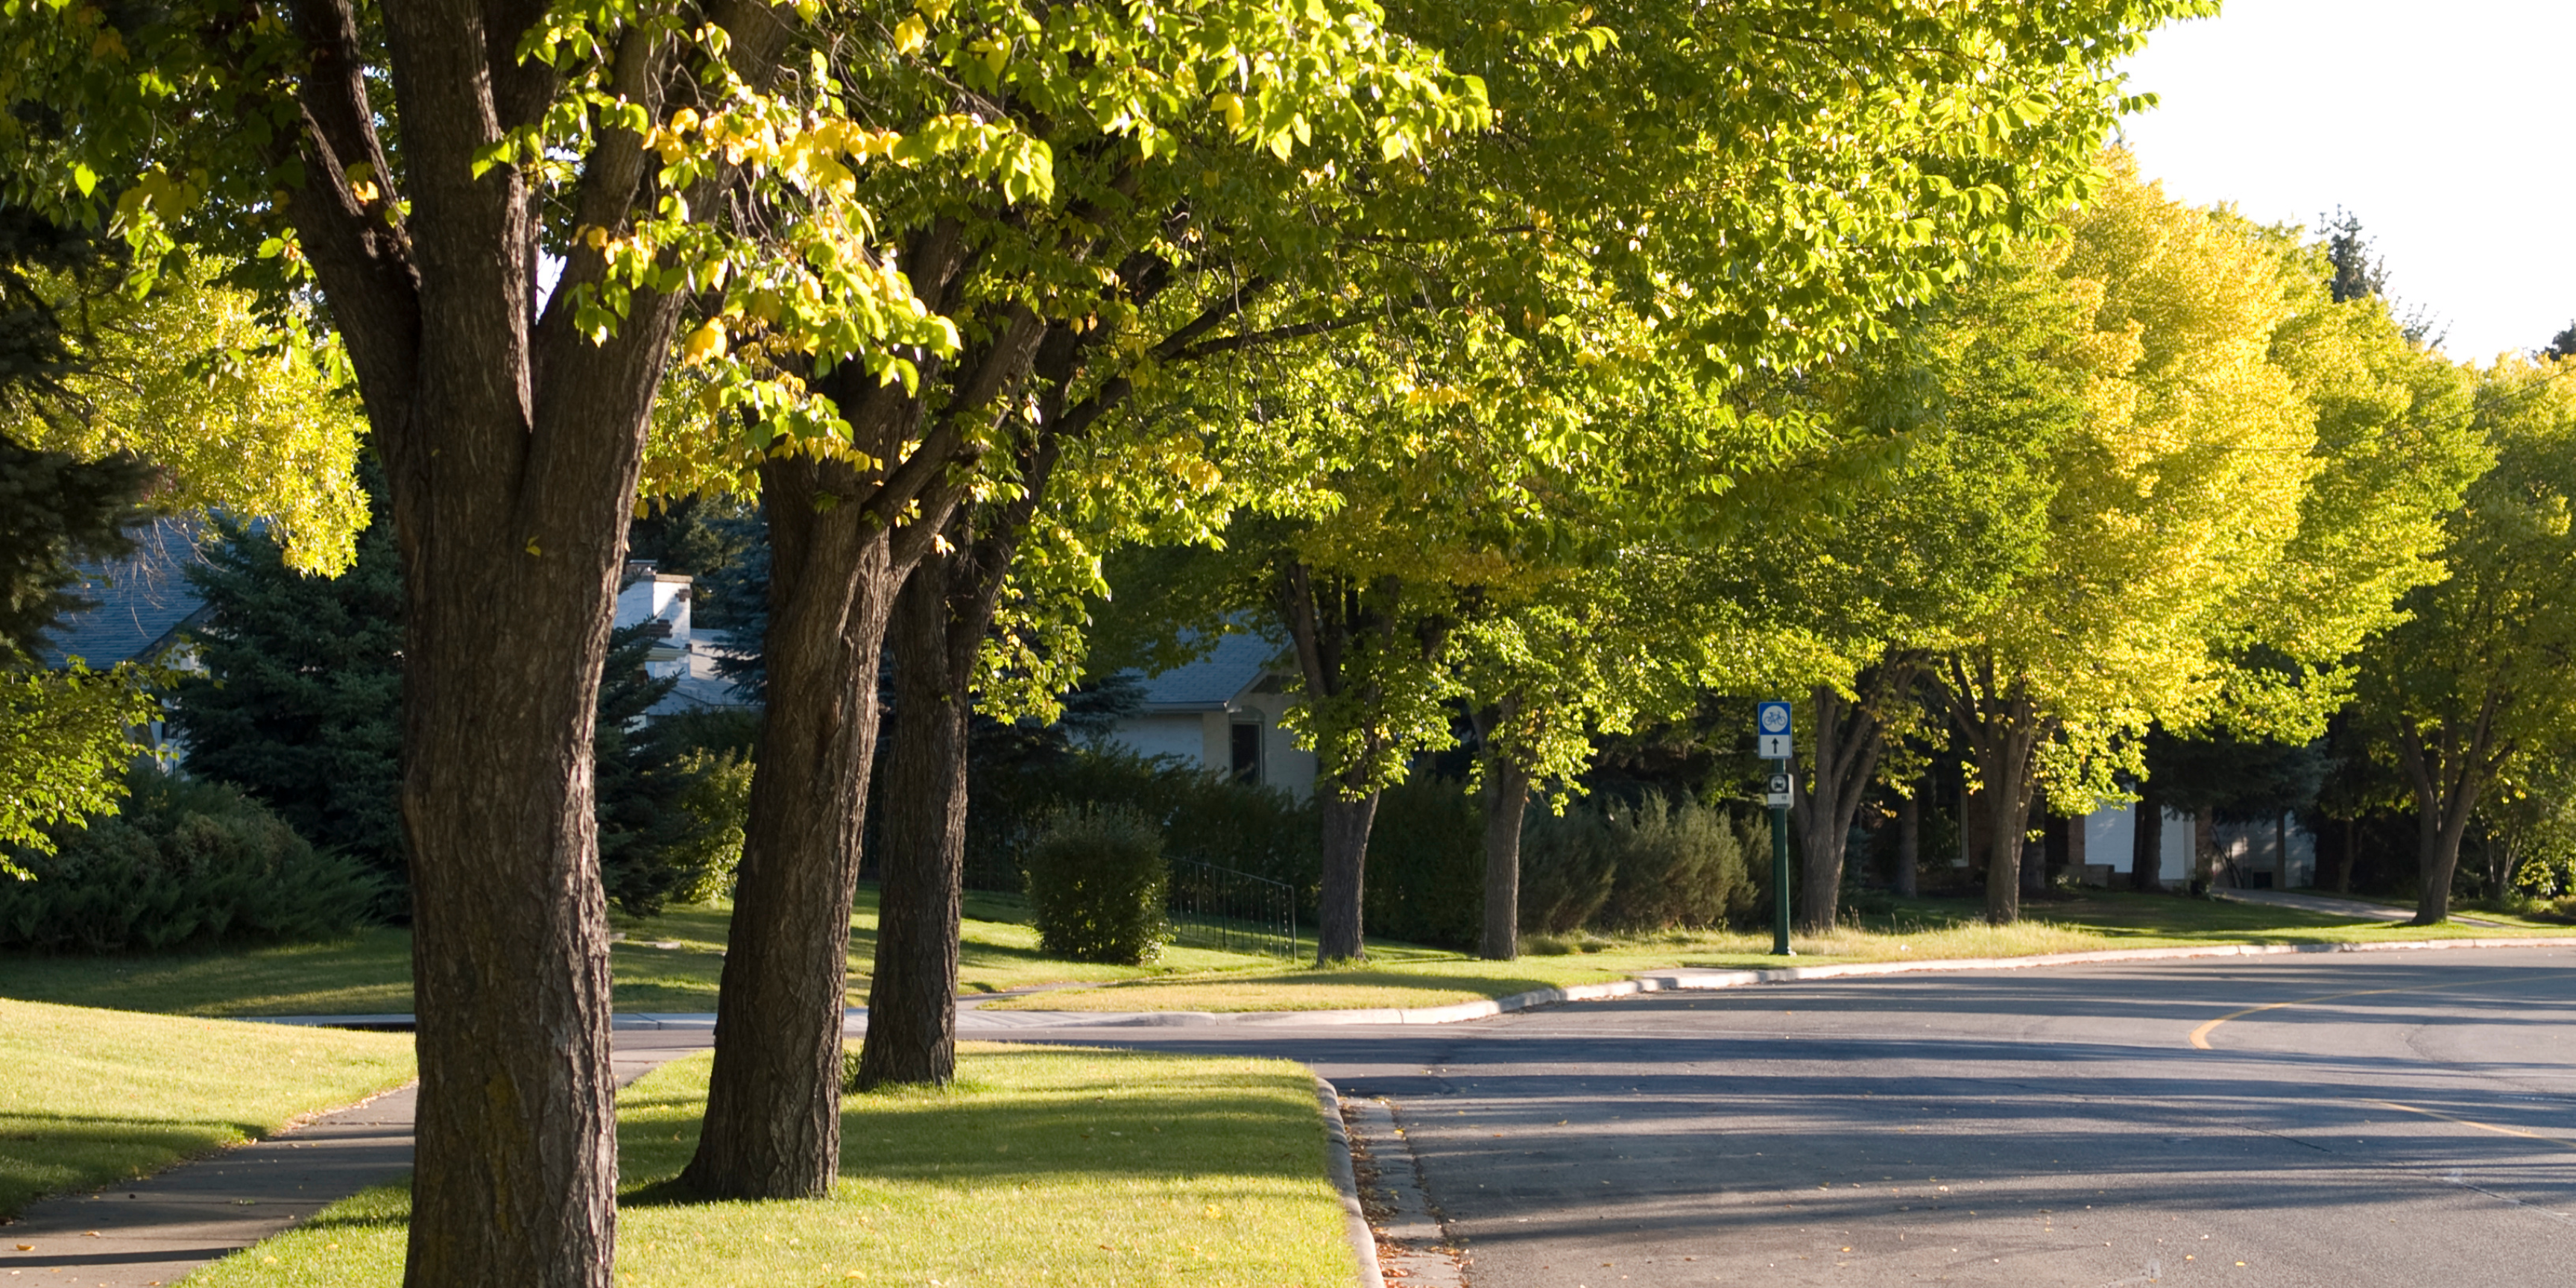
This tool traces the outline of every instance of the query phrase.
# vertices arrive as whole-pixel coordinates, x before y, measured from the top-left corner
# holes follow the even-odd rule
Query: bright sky
[[[2165,28],[2129,64],[2131,89],[2159,94],[2161,106],[2124,123],[2145,175],[2163,180],[2170,195],[2197,203],[2234,202],[2249,218],[2315,227],[2339,207],[2360,217],[2402,309],[2421,304],[2447,329],[2446,353],[2483,363],[2502,351],[2536,350],[2576,318],[2576,170],[2576,110],[2576,4],[2564,0],[2226,0],[2222,17]]]

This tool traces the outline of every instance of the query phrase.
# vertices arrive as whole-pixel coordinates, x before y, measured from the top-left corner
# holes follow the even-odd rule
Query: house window
[[[1262,782],[1262,725],[1250,722],[1235,722],[1230,727],[1230,767],[1232,782],[1256,784]]]

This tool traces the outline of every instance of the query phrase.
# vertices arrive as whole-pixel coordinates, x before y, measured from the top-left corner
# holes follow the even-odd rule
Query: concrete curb
[[[2576,948],[2576,936],[2529,937],[2316,944],[2233,945],[2097,951],[1991,959],[1942,959],[1739,970],[1677,968],[1596,984],[1541,988],[1499,998],[1420,1008],[1245,1012],[975,1011],[961,1014],[960,1037],[1004,1041],[1021,1029],[1247,1026],[1427,1025],[1464,1022],[1537,1007],[1669,991],[1722,989],[1787,982],[1945,972],[2034,969],[2060,966],[2238,957],[2518,948]],[[410,1015],[243,1017],[254,1022],[344,1027],[409,1028]],[[616,1016],[616,1029],[712,1029],[714,1015],[634,1014]],[[851,1008],[846,1022],[853,1032],[864,1032],[864,1008]],[[966,1014],[991,1023],[967,1023]]]
[[[2282,945],[2224,945],[2087,952],[1991,959],[1946,959],[1741,970],[1685,968],[1645,973],[1624,981],[1536,989],[1503,997],[1428,1008],[1217,1013],[1197,1012],[1015,1012],[1086,1017],[1068,1023],[1084,1027],[1185,1026],[1220,1024],[1267,1025],[1443,1024],[1460,1022],[1543,1006],[1681,990],[1711,990],[1800,981],[1941,972],[2030,969],[2057,966],[2235,957],[2539,947],[2576,947],[2576,936]]]
[[[1353,1160],[1337,1090],[1321,1076],[1314,1077],[1320,1112],[1326,1127],[1328,1174],[1340,1197],[1345,1216],[1346,1236],[1356,1257],[1358,1288],[1386,1288],[1377,1258],[1375,1239],[1360,1203]]]

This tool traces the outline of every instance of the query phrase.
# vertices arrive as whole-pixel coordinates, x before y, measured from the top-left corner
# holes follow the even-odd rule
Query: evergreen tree
[[[2545,359],[2555,359],[2576,358],[2576,321],[2571,321],[2570,325],[2555,335],[2546,347],[2541,350],[2539,356]]]
[[[314,577],[288,568],[284,547],[268,531],[224,524],[204,566],[189,573],[213,611],[196,637],[205,673],[182,680],[173,699],[172,723],[184,738],[192,771],[233,784],[272,807],[314,844],[346,850],[399,877],[406,870],[399,814],[403,585],[379,479],[369,478],[377,519],[359,538],[355,564],[339,578]],[[646,725],[641,719],[676,683],[646,675],[646,656],[669,628],[647,621],[615,632],[599,690],[594,788],[603,868],[609,895],[630,912],[646,916],[703,885],[709,868],[698,836],[705,826],[678,803],[695,776],[680,763],[693,746],[683,731]]]
[[[676,732],[644,722],[645,713],[673,690],[677,679],[651,677],[646,666],[650,650],[669,634],[668,624],[652,619],[613,631],[600,687],[593,746],[597,759],[594,788],[603,879],[609,897],[630,915],[653,916],[675,899],[698,893],[708,875],[707,847],[696,843],[709,824],[683,807],[682,798],[697,776],[683,761],[691,748]]]
[[[373,521],[358,538],[354,565],[334,579],[289,568],[285,546],[270,529],[220,522],[203,564],[188,573],[212,612],[195,637],[204,673],[183,678],[172,697],[171,723],[185,741],[191,771],[232,784],[274,809],[310,842],[348,852],[397,877],[406,870],[398,809],[403,585],[380,477],[367,478]]]

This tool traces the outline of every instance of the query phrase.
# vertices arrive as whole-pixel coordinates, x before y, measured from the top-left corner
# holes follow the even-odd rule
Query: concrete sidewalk
[[[256,1142],[173,1167],[147,1178],[91,1193],[59,1195],[32,1203],[0,1231],[0,1271],[12,1276],[44,1271],[65,1288],[144,1288],[170,1284],[206,1263],[264,1239],[363,1189],[401,1180],[412,1167],[415,1083]],[[704,1049],[712,1042],[709,1026],[618,1033],[611,1065],[621,1086],[671,1058]],[[370,1017],[381,1027],[407,1026],[411,1017]]]
[[[2412,921],[2415,912],[2408,908],[2306,891],[2243,889],[2221,889],[2211,892],[2215,898],[2234,902],[2291,909],[2327,915],[2396,922]],[[2461,924],[2486,927],[2506,927],[2509,923],[2454,914],[2451,920]]]

